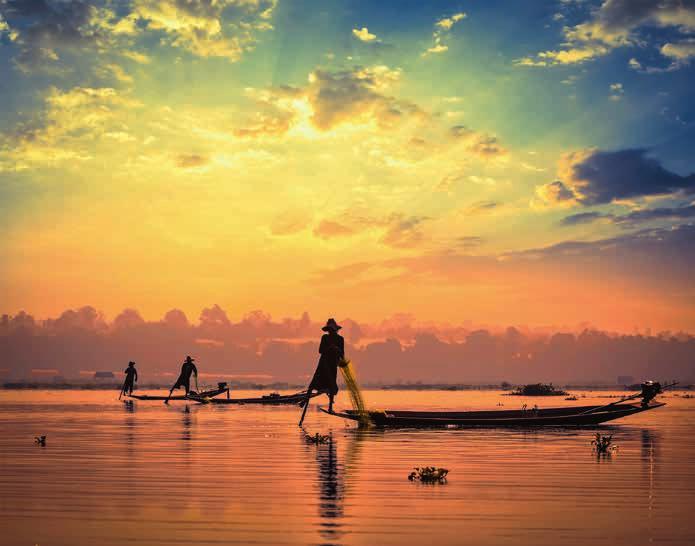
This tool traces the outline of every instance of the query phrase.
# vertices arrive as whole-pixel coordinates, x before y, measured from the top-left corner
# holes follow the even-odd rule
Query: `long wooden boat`
[[[379,427],[408,427],[412,428],[429,427],[535,427],[544,426],[555,427],[578,426],[590,426],[636,414],[663,406],[665,403],[653,403],[648,405],[620,403],[607,406],[586,406],[559,408],[514,410],[470,411],[459,412],[451,411],[403,411],[399,410],[367,411],[371,423]],[[324,413],[355,421],[360,421],[360,415],[353,410],[330,413],[321,407]]]
[[[217,398],[205,399],[201,396],[195,398],[198,402],[217,404],[254,404],[277,405],[287,405],[298,404],[306,399],[306,392],[299,392],[287,395],[282,395],[273,393],[259,397],[249,398]],[[311,398],[318,396],[319,393],[311,393]]]
[[[229,392],[229,388],[225,385],[220,385],[216,388],[198,393],[194,391],[190,391],[188,395],[174,395],[169,398],[171,400],[185,400],[196,401],[200,398],[211,398]],[[167,395],[141,395],[133,394],[125,396],[129,398],[146,401],[158,401],[167,400]]]

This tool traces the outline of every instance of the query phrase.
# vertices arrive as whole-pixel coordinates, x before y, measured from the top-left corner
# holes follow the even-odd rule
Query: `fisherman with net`
[[[322,329],[326,333],[322,336],[319,348],[320,358],[313,377],[307,389],[307,397],[300,405],[304,407],[304,411],[299,424],[301,425],[303,421],[311,394],[314,390],[318,392],[327,394],[329,399],[329,404],[328,411],[333,412],[333,406],[334,398],[338,391],[337,380],[338,367],[344,360],[344,338],[337,332],[342,328],[333,318],[329,318],[326,324]]]

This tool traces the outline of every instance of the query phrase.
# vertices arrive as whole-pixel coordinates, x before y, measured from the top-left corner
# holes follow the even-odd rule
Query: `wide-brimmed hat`
[[[191,357],[192,356],[187,356],[185,360],[187,362],[192,362],[196,360]]]
[[[327,321],[326,325],[321,329],[324,331],[336,331],[336,332],[342,328],[342,326],[338,325],[334,319],[330,317]]]
[[[131,361],[127,364],[130,366],[134,366],[135,364],[135,362],[133,361]]]

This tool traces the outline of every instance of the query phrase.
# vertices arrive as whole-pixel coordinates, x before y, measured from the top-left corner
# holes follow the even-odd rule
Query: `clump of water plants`
[[[323,435],[317,432],[313,435],[307,434],[305,431],[305,441],[310,444],[316,445],[328,443],[330,439],[330,435]]]
[[[597,432],[594,439],[591,443],[595,452],[599,455],[608,455],[617,449],[617,446],[612,443],[612,435],[608,435],[604,436]]]
[[[446,477],[449,471],[449,469],[433,467],[417,467],[409,474],[408,479],[411,481],[419,481],[423,483],[446,483]]]
[[[569,395],[566,391],[556,388],[552,383],[548,384],[539,383],[535,384],[530,384],[518,387],[510,393],[511,395],[524,396],[550,396]]]

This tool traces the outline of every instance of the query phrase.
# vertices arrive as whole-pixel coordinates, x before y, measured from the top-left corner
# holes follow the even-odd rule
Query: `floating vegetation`
[[[569,395],[566,391],[554,387],[552,383],[548,384],[539,383],[535,384],[530,384],[518,387],[510,393],[510,395],[525,396],[552,396]]]
[[[609,455],[618,448],[617,446],[612,444],[612,435],[608,435],[604,436],[597,432],[594,439],[591,443],[595,452],[599,455]]]
[[[317,432],[316,434],[312,435],[305,432],[305,441],[310,444],[316,445],[328,443],[330,439],[330,435],[323,435]]]
[[[44,446],[46,445],[46,436],[44,435],[42,436],[36,436],[35,438],[35,442],[37,445]]]
[[[408,479],[411,481],[419,481],[423,483],[446,483],[446,477],[449,471],[449,469],[433,467],[417,467],[409,474]]]
[[[369,413],[367,411],[355,375],[352,365],[350,360],[342,360],[339,364],[342,376],[348,390],[353,408],[359,416],[359,423],[360,427],[368,427],[370,423]]]

